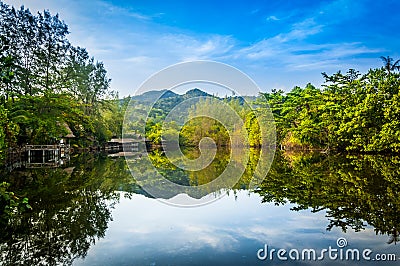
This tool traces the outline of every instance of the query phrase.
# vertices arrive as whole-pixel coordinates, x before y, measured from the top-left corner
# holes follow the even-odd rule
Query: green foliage
[[[322,89],[318,89],[309,84],[304,88],[295,87],[292,91],[285,94],[280,90],[262,94],[256,102],[261,105],[269,105],[273,113],[277,127],[277,141],[287,148],[295,148],[299,149],[312,148],[342,150],[362,152],[400,152],[400,129],[399,125],[400,109],[399,102],[400,74],[386,71],[382,69],[372,69],[363,75],[351,68],[345,75],[339,72],[330,76],[323,72],[326,82]]]
[[[15,140],[16,136],[19,132],[19,128],[17,124],[13,122],[9,119],[9,113],[7,109],[0,105],[0,165],[1,165],[6,156],[5,152],[8,148],[12,146],[12,144]]]
[[[18,197],[15,193],[8,190],[10,185],[9,183],[3,182],[0,185],[0,224],[3,225],[8,223],[10,219],[27,211],[32,209],[28,202],[28,198],[22,198]]]
[[[381,58],[384,64],[384,67],[385,69],[390,75],[391,71],[400,70],[400,59],[396,61],[395,61],[389,56],[385,57],[381,56],[380,58]]]
[[[323,93],[324,99],[332,105],[337,106],[334,115],[331,111],[324,116],[331,119],[330,123],[333,130],[330,132],[332,145],[340,149],[345,149],[351,151],[376,152],[399,152],[400,136],[395,133],[400,129],[395,122],[399,114],[397,109],[400,84],[400,75],[396,73],[389,74],[382,69],[370,70],[366,75],[361,75],[357,72],[351,70],[345,75],[338,73],[332,76],[326,76],[328,83]],[[337,139],[335,143],[333,138]]]
[[[40,96],[21,96],[12,103],[9,116],[12,121],[18,124],[20,131],[18,138],[18,143],[25,143],[27,142],[41,144],[52,143],[67,134],[66,128],[64,127],[64,123],[74,126],[88,120],[80,109],[78,103],[68,94],[49,94],[51,93]]]
[[[155,123],[154,120],[150,119],[149,119],[146,124],[146,139],[150,140],[153,143],[159,145],[157,144],[161,144],[162,140],[162,124],[160,123]]]
[[[222,124],[214,119],[207,117],[197,117],[192,119],[186,124],[185,124],[180,133],[181,144],[185,146],[191,147],[198,146],[201,140],[206,137],[212,138],[217,146],[229,146],[230,144],[229,132],[226,129]]]
[[[261,140],[261,131],[260,126],[258,122],[257,116],[253,112],[249,112],[246,116],[245,125],[245,127],[248,133],[248,141],[250,146],[253,147],[260,147],[262,143]]]
[[[260,147],[262,143],[261,128],[258,120],[260,117],[243,102],[241,103],[239,99],[227,99],[205,98],[192,105],[189,111],[189,117],[188,122],[184,125],[180,133],[180,145],[192,147],[198,146],[200,141],[206,137],[213,139],[217,146],[245,146]]]
[[[5,124],[7,124],[3,122],[7,121],[7,114],[5,109],[1,106],[0,107],[0,124],[1,122],[0,129],[0,161],[2,161],[3,160],[5,156],[4,152],[6,149],[7,145],[5,128]]]

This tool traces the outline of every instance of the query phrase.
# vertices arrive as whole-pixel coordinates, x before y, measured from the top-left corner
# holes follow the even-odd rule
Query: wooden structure
[[[28,168],[57,167],[69,161],[70,145],[63,143],[51,145],[26,145],[19,148],[11,149],[8,150],[6,167],[10,170],[23,167]]]
[[[52,167],[56,167],[64,163],[64,161],[69,160],[70,146],[67,144],[62,143],[54,145],[25,145],[26,155],[26,167],[29,168]]]
[[[57,167],[69,161],[69,156],[71,149],[70,150],[69,139],[70,139],[75,137],[72,131],[66,123],[58,123],[59,126],[64,127],[67,133],[65,136],[60,136],[60,140],[58,144],[46,145],[30,145],[28,144],[21,147],[17,147],[12,149],[9,149],[7,155],[7,168],[10,170],[23,167],[30,168]]]

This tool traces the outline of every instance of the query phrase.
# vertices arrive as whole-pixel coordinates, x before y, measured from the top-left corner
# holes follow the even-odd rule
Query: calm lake
[[[197,207],[177,207],[154,198],[138,184],[150,183],[157,188],[157,173],[174,183],[189,187],[200,186],[208,183],[221,174],[230,162],[235,160],[227,150],[218,150],[212,163],[203,170],[195,171],[182,170],[173,165],[162,151],[156,150],[148,154],[133,154],[126,163],[125,157],[109,157],[105,155],[82,154],[75,156],[64,168],[50,169],[15,170],[3,179],[11,183],[12,189],[19,195],[28,197],[33,210],[22,217],[17,217],[2,226],[0,240],[0,265],[310,265],[387,265],[400,265],[399,233],[400,227],[400,157],[376,155],[326,155],[319,153],[276,153],[270,169],[264,180],[255,187],[249,189],[249,180],[261,169],[254,169],[261,157],[257,150],[250,150],[247,163],[237,162],[231,172],[243,170],[242,178],[233,185],[206,186],[195,198],[212,197],[217,199]],[[190,149],[185,155],[191,158],[198,158],[200,152]],[[164,198],[177,196],[172,192],[163,194]]]

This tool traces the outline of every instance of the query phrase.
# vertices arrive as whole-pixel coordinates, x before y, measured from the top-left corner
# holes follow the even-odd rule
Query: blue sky
[[[262,91],[269,91],[274,88],[289,90],[295,85],[302,86],[310,82],[318,86],[323,82],[321,72],[333,73],[354,68],[362,72],[383,65],[378,57],[389,55],[397,60],[400,56],[400,35],[399,31],[400,19],[396,12],[400,9],[400,1],[339,0],[335,1],[189,1],[117,1],[95,0],[89,1],[67,0],[49,0],[33,1],[6,0],[3,2],[18,7],[23,4],[33,12],[49,9],[53,14],[58,13],[69,26],[70,32],[69,38],[73,44],[84,47],[98,60],[104,62],[112,82],[112,89],[119,91],[121,96],[132,94],[152,74],[170,65],[189,60],[212,60],[229,64],[245,72],[258,84]]]

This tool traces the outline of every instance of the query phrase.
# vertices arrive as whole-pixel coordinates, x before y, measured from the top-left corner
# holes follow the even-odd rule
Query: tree
[[[103,110],[109,110],[118,107],[118,103],[105,100],[114,99],[118,96],[109,90],[110,81],[103,63],[95,60],[84,48],[72,46],[67,37],[69,33],[67,24],[62,21],[57,14],[53,15],[47,10],[33,15],[30,10],[23,7],[17,10],[5,4],[0,1],[0,102],[9,120],[2,121],[3,127],[11,128],[10,124],[16,124],[20,130],[17,139],[19,143],[43,144],[55,141],[63,135],[63,127],[58,126],[67,123],[78,138],[94,140],[99,137],[104,142],[112,135],[107,124],[111,121],[101,117]],[[117,132],[114,124],[112,132]]]
[[[256,102],[259,106],[269,105],[273,113],[277,129],[277,141],[287,148],[300,149],[332,149],[337,151],[370,152],[400,152],[400,108],[399,104],[400,94],[400,73],[388,73],[384,68],[370,70],[365,75],[351,68],[347,73],[338,72],[332,75],[322,74],[326,81],[321,90],[309,84],[304,88],[296,87],[289,92],[285,93],[277,91],[262,94]],[[396,66],[399,62],[389,63]]]
[[[56,89],[60,90],[62,86],[60,83],[60,72],[63,67],[64,69],[64,63],[66,59],[65,55],[70,48],[70,44],[66,37],[69,32],[68,27],[63,21],[60,21],[58,14],[52,16],[49,11],[44,10],[43,14],[39,13],[36,18],[37,22],[37,36],[38,40],[37,44],[38,46],[35,55],[37,58],[37,65],[36,65],[38,77],[38,83],[41,91],[55,91]]]
[[[396,61],[392,60],[394,59],[388,56],[386,57],[381,56],[380,58],[381,58],[384,64],[384,67],[385,69],[390,75],[391,71],[400,70],[400,59]]]

